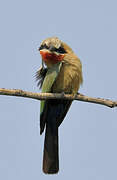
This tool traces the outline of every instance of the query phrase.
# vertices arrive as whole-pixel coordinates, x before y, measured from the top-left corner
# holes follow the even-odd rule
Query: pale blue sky
[[[57,36],[62,40],[69,44],[80,58],[83,65],[83,71],[84,83],[80,90],[81,93],[91,96],[109,98],[117,101],[117,85],[116,81],[117,75],[117,1],[111,0],[58,0],[45,1],[35,0],[9,0],[1,0],[0,5],[0,88],[17,88],[35,92],[39,92],[35,82],[34,75],[41,63],[41,58],[37,50],[42,40],[51,36]],[[44,136],[39,135],[39,102],[35,100],[21,98],[0,96],[0,179],[5,180],[44,180],[49,179],[58,180],[62,179],[97,180],[117,180],[117,109],[112,109],[99,105],[80,102],[74,102],[61,127],[59,132],[60,136],[60,171],[58,175],[48,176],[43,174],[41,169],[42,163],[43,148]]]

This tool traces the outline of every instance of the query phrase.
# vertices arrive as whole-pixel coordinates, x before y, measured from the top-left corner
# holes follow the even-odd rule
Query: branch
[[[8,89],[0,88],[0,95],[16,96],[21,97],[30,98],[38,100],[56,99],[62,99],[67,100],[65,99],[71,100],[75,100],[87,102],[92,103],[108,106],[108,107],[112,108],[117,106],[117,101],[113,101],[108,99],[98,98],[94,98],[90,97],[80,94],[79,93],[75,95],[70,94],[66,94],[60,93],[62,94],[54,93],[34,93],[21,90],[17,89]]]

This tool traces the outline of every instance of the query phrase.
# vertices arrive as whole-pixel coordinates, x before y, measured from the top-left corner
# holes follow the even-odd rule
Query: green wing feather
[[[47,72],[42,85],[42,93],[47,93],[51,92],[51,88],[55,80],[58,75],[58,74],[60,71],[60,70],[62,63],[60,63],[62,62],[58,63],[54,65],[50,68],[48,68]],[[42,113],[44,108],[45,102],[45,100],[43,100],[41,101],[40,110],[40,115]]]

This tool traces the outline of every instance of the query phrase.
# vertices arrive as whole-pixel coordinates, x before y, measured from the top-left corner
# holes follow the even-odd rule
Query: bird
[[[61,41],[58,37],[50,37],[42,41],[38,50],[39,50],[42,60],[42,64],[41,68],[37,71],[36,76],[37,82],[38,80],[38,85],[42,90],[43,93],[58,93],[71,94],[76,95],[83,81],[82,70],[82,64],[80,60],[73,51],[70,46],[68,46],[65,42]],[[58,133],[59,127],[64,119],[72,103],[72,100],[53,99],[50,100],[41,100],[40,111],[40,134],[41,134],[45,131],[44,149],[43,154],[43,172],[46,174],[54,174],[58,173],[59,169],[59,156]]]

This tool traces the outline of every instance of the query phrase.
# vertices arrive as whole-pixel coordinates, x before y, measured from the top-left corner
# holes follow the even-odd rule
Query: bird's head
[[[71,50],[71,48],[61,41],[59,38],[55,37],[50,37],[52,38],[48,38],[46,39],[42,42],[40,47],[39,48],[40,53],[42,57],[42,59],[47,65],[50,64],[55,64],[63,60],[63,59],[66,54],[66,52],[67,54],[70,48]],[[67,52],[67,48],[68,46],[68,50]]]

